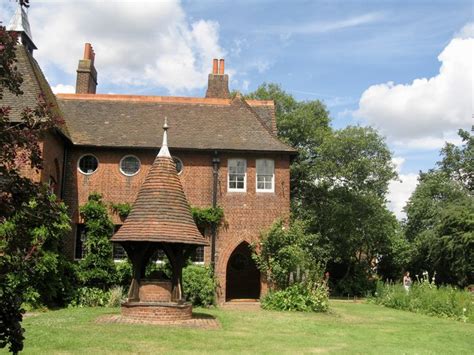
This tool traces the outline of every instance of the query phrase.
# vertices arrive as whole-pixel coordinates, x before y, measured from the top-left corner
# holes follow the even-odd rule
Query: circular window
[[[94,156],[90,154],[86,155],[84,155],[79,159],[78,166],[79,170],[84,174],[89,175],[93,173],[97,170],[98,166],[98,159]]]
[[[182,161],[178,158],[177,157],[173,157],[173,161],[175,162],[176,168],[178,174],[182,174],[181,173],[183,170],[183,165]]]
[[[120,170],[123,174],[127,176],[131,176],[135,175],[139,172],[140,168],[140,161],[137,157],[130,155],[123,157],[120,162]]]

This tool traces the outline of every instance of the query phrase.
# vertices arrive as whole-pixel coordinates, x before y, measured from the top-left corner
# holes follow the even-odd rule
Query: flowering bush
[[[395,284],[378,282],[374,297],[370,298],[371,302],[393,308],[445,318],[449,318],[467,322],[474,323],[474,305],[472,293],[449,286],[442,286],[436,287],[434,274],[430,280],[428,273],[424,272],[421,278],[416,275],[417,280],[413,284],[407,292],[401,284]]]
[[[261,299],[261,305],[263,309],[271,310],[290,311],[317,312],[323,312],[327,311],[329,306],[328,299],[328,290],[326,285],[322,283],[315,285],[308,282],[306,283],[296,283],[283,290],[275,291],[269,293]]]

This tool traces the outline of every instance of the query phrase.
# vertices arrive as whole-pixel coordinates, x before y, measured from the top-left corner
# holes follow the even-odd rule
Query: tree
[[[258,87],[256,91],[246,96],[251,99],[274,100],[275,104],[275,115],[279,138],[298,150],[298,154],[292,162],[290,174],[291,178],[291,188],[292,202],[296,203],[304,196],[308,188],[312,183],[310,173],[311,167],[314,162],[317,147],[321,144],[326,136],[331,133],[329,112],[323,103],[320,100],[299,102],[291,95],[285,92],[279,85],[270,83],[270,84],[265,83]]]
[[[473,253],[474,237],[473,226],[474,214],[473,189],[474,161],[474,138],[467,132],[460,129],[459,133],[464,143],[458,147],[448,142],[441,151],[442,158],[437,164],[437,168],[432,169],[425,173],[420,173],[418,184],[405,207],[407,217],[404,227],[405,235],[410,244],[411,253],[409,267],[412,272],[420,274],[425,270],[431,273],[437,272],[437,282],[455,284],[459,286],[466,286],[474,282],[474,258]]]
[[[23,349],[22,304],[26,300],[27,290],[33,290],[41,300],[58,297],[47,292],[59,291],[62,275],[60,269],[63,258],[57,254],[61,240],[69,227],[65,206],[57,201],[55,196],[50,194],[47,187],[23,177],[19,172],[21,167],[28,167],[39,170],[42,166],[41,150],[38,142],[42,134],[62,122],[52,114],[51,107],[43,98],[39,96],[37,107],[25,109],[22,113],[20,122],[11,122],[9,118],[10,107],[0,107],[0,188],[0,325],[0,347],[9,346],[10,351],[17,353]],[[5,27],[0,26],[0,100],[6,89],[15,95],[21,95],[22,78],[16,66],[16,57],[15,48],[17,41],[17,36],[6,31]]]
[[[368,277],[373,273],[374,261],[384,257],[388,259],[398,227],[395,217],[386,207],[386,197],[389,181],[397,177],[391,160],[392,156],[383,138],[373,128],[351,127],[334,131],[330,126],[329,112],[320,100],[299,102],[275,84],[264,84],[247,97],[258,99],[274,99],[276,108],[276,118],[279,137],[298,150],[298,155],[291,163],[292,209],[295,218],[304,220],[308,225],[308,232],[319,236],[318,243],[331,251],[329,267],[332,272],[332,279],[342,279],[350,286],[342,288],[345,293],[365,293]]]

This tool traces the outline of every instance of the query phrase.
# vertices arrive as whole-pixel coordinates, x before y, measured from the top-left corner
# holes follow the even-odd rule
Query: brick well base
[[[174,302],[122,302],[121,312],[122,316],[133,319],[151,320],[162,321],[171,321],[188,320],[192,318],[192,304],[188,303],[179,304]]]

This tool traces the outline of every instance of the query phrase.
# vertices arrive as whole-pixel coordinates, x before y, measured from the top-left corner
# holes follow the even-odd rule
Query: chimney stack
[[[206,94],[206,98],[229,98],[230,94],[228,84],[228,75],[223,73],[225,69],[224,59],[213,59],[213,64],[212,73],[208,77],[208,88]]]
[[[77,71],[76,90],[76,94],[95,94],[97,85],[97,72],[94,65],[95,53],[91,44],[86,42],[84,50],[84,58],[80,60]]]

